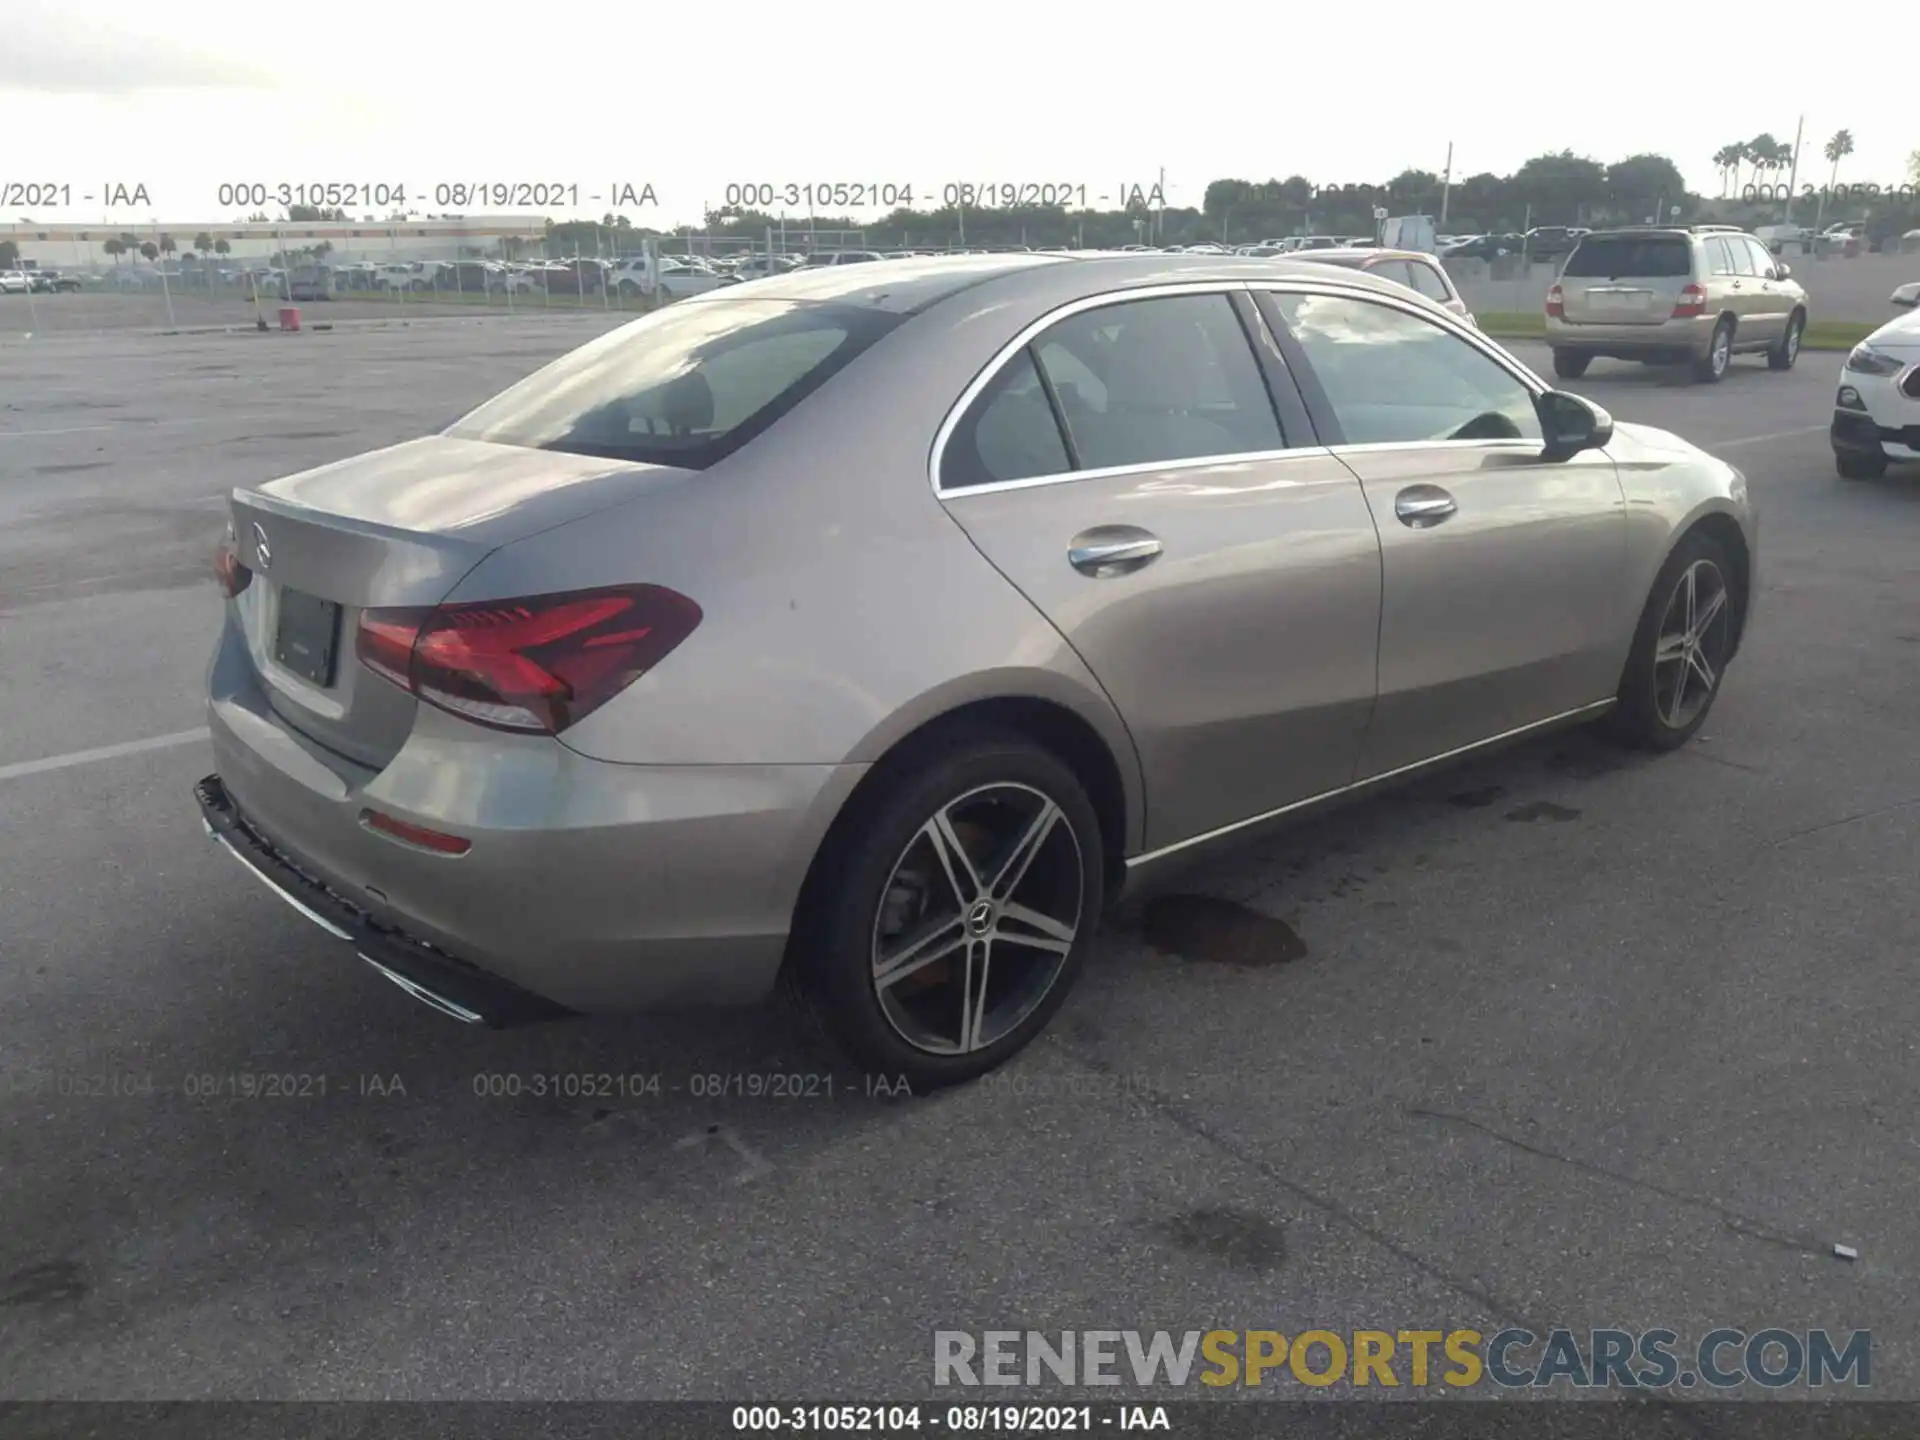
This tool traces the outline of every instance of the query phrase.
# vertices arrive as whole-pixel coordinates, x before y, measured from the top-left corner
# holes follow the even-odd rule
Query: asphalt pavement
[[[475,1032],[413,1005],[206,843],[188,790],[210,767],[198,697],[219,606],[209,567],[228,489],[420,434],[608,323],[487,319],[290,336],[60,337],[0,343],[0,1236],[0,1398],[866,1398],[931,1394],[935,1329],[1539,1328],[1871,1328],[1876,1395],[1920,1399],[1912,1098],[1920,1073],[1913,864],[1920,837],[1920,474],[1864,485],[1835,479],[1824,431],[1839,357],[1810,354],[1787,376],[1742,358],[1722,385],[1601,361],[1578,386],[1625,420],[1668,426],[1745,469],[1762,514],[1761,594],[1753,632],[1699,741],[1667,758],[1628,757],[1581,733],[1542,741],[1309,824],[1192,872],[1173,901],[1121,910],[1053,1033],[992,1080],[927,1099],[868,1092],[798,1037],[779,1010]]]

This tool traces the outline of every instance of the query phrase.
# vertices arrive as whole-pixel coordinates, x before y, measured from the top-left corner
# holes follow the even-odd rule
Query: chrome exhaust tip
[[[361,952],[359,957],[387,979],[415,999],[429,1007],[464,1023],[473,1024],[485,1024],[483,1016],[435,993]]]

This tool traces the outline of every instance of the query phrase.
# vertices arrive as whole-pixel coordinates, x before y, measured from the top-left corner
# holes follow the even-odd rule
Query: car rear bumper
[[[1652,356],[1692,357],[1706,354],[1718,317],[1706,316],[1643,325],[1579,323],[1549,316],[1545,320],[1545,340],[1552,347],[1617,358],[1640,358]]]
[[[358,767],[305,738],[274,713],[255,676],[224,657],[213,665],[208,715],[217,772],[200,785],[201,814],[215,837],[291,904],[375,964],[495,1024],[552,1014],[751,1003],[765,995],[777,977],[800,887],[826,830],[867,767],[820,765],[640,766],[598,762],[546,738],[496,734],[423,706],[405,746],[379,771]],[[446,856],[369,829],[368,810],[471,841],[465,854]]]

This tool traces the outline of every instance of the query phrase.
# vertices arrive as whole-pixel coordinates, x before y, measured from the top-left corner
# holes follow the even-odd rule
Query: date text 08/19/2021
[[[1172,1431],[1172,1425],[1164,1406],[1125,1404],[1103,1405],[971,1405],[942,1407],[911,1404],[798,1405],[739,1405],[732,1408],[731,1425],[735,1432],[844,1433],[913,1433],[996,1434],[1089,1433],[1098,1429]]]

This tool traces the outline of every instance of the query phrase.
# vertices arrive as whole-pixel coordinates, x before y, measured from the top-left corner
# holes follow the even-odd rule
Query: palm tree
[[[171,235],[163,233],[157,240],[157,249],[163,255],[170,256],[177,252],[177,245]]]
[[[129,232],[124,232],[118,237],[125,253],[137,256],[141,250],[141,242],[137,236]]]
[[[225,238],[214,241],[212,248],[217,255],[224,256],[228,255],[231,250],[231,245]]]
[[[1739,168],[1745,158],[1745,145],[1739,141],[1724,146],[1713,155],[1712,159],[1720,175],[1722,190],[1722,198],[1726,198],[1731,184],[1736,177]]]
[[[122,256],[127,253],[127,246],[121,238],[109,238],[102,243],[102,250],[111,257],[117,267]]]
[[[1855,148],[1854,140],[1849,129],[1840,129],[1825,144],[1824,153],[1831,163],[1829,190],[1833,189],[1837,178],[1837,171],[1840,160],[1853,153]]]
[[[138,247],[139,253],[150,262],[157,260],[159,255],[159,248],[153,241],[142,242]]]

